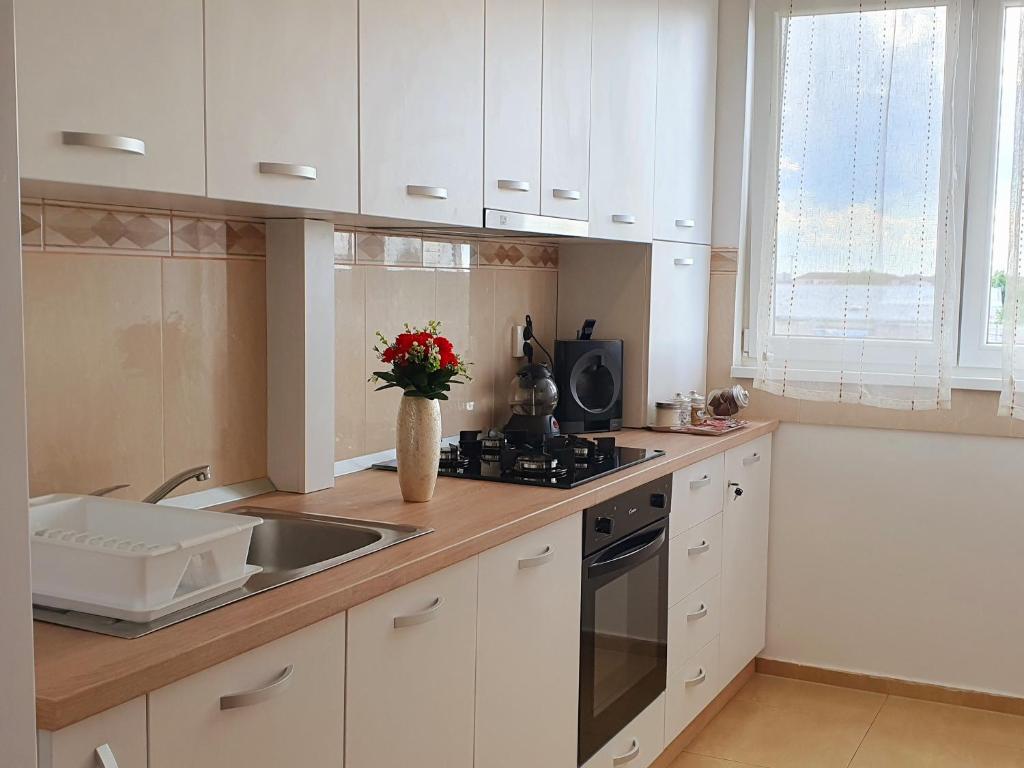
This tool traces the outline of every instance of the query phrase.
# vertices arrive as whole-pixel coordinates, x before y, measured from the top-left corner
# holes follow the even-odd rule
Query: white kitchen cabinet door
[[[477,560],[476,556],[349,610],[349,626],[346,740],[345,768],[472,768],[474,762],[474,703],[477,615]]]
[[[670,536],[674,537],[705,521],[723,510],[725,485],[724,476],[724,454],[719,454],[673,473],[673,487],[671,503],[670,528]]]
[[[62,0],[19,0],[15,3],[21,176],[28,179],[198,195],[205,194],[203,74],[203,0],[91,0],[85,3]]]
[[[672,607],[699,587],[721,573],[723,549],[722,515],[717,515],[670,540],[669,549],[669,598],[668,605]]]
[[[95,768],[116,763],[119,768],[147,768],[147,717],[146,698],[142,696],[55,732],[40,731],[37,736],[39,768]]]
[[[653,217],[658,29],[658,0],[594,0],[590,183],[590,236],[598,238],[647,242],[652,239]]]
[[[361,185],[361,214],[480,227],[483,214],[484,35],[484,0],[361,0],[359,12]]]
[[[771,435],[766,435],[750,443],[726,452],[726,497],[723,518],[722,608],[721,619],[721,661],[722,679],[726,684],[753,658],[763,649],[765,642],[771,448]]]
[[[536,214],[540,211],[541,155],[541,106],[544,0],[486,0],[485,75],[484,204],[486,208]]]
[[[589,187],[593,6],[594,0],[545,0],[543,26],[543,63],[541,193],[540,206],[542,215],[584,220],[589,217]]]
[[[652,244],[650,292],[649,358],[647,404],[650,415],[657,401],[671,400],[677,392],[685,393],[692,389],[704,392],[706,387],[707,335],[710,274],[710,247],[704,246],[657,241]]]
[[[714,638],[718,636],[720,631],[720,579],[716,577],[692,592],[669,610],[668,645],[668,670],[670,674],[678,670],[685,662]]]
[[[607,743],[604,747],[584,764],[583,768],[648,768],[661,753],[665,746],[665,695],[662,694]]]
[[[658,59],[657,131],[654,209],[654,238],[703,244],[710,244],[714,151],[718,0],[660,0]]]
[[[230,765],[251,768],[280,768],[287,765],[308,768],[339,768],[344,756],[345,614],[339,614],[148,694],[150,747],[149,768],[225,768]]]
[[[477,654],[475,765],[490,768],[521,768],[525,766],[545,766],[549,768],[575,768],[577,753],[581,572],[581,514],[577,514],[480,554]]]
[[[719,693],[722,687],[722,682],[719,670],[719,646],[718,639],[714,638],[691,657],[678,669],[669,671],[666,684],[665,731],[665,744],[671,743]]]
[[[274,0],[207,0],[205,6],[206,32],[206,84],[208,195],[223,199],[349,212],[358,211],[358,151],[357,0],[293,0],[285,4]]]

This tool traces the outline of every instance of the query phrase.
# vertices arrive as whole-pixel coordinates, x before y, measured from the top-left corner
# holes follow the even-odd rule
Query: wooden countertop
[[[776,430],[778,421],[752,422],[748,428],[722,437],[698,437],[627,429],[615,435],[622,445],[666,450],[666,455],[571,490],[563,490],[440,478],[432,502],[416,504],[402,502],[395,474],[370,470],[338,478],[335,488],[309,494],[272,493],[219,507],[254,506],[433,527],[434,532],[136,639],[128,640],[35,622],[36,711],[38,729],[56,730],[183,678],[543,526],[651,480]]]

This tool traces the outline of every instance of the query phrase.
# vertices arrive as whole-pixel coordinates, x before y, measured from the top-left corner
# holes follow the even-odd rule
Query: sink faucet
[[[203,465],[184,470],[174,475],[145,497],[142,502],[155,504],[163,499],[179,486],[189,480],[204,481],[210,480],[212,476],[211,466]]]

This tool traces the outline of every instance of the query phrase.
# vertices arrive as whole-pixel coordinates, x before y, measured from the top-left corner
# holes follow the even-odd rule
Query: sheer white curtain
[[[960,229],[957,217],[956,69],[960,20],[959,2],[857,2],[853,0],[766,0],[774,5],[777,62],[764,199],[764,231],[751,252],[760,254],[756,328],[757,388],[792,398],[856,403],[898,409],[948,408],[958,322]]]

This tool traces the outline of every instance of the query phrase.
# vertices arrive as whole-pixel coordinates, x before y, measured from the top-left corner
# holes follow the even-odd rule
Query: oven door
[[[581,766],[665,690],[667,658],[667,590],[668,570],[667,519],[662,519],[595,553],[583,562],[582,581],[579,726],[578,762]]]

